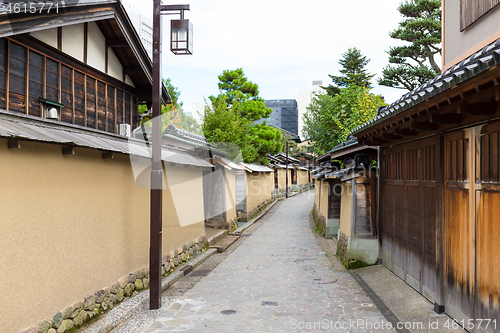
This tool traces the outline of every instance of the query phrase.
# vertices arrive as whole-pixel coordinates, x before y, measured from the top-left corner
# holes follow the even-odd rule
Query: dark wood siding
[[[26,60],[27,48],[11,42],[9,52],[9,110],[26,113]]]
[[[389,148],[383,149],[381,156],[381,249],[381,256],[385,265],[431,301],[436,301],[438,267],[436,245],[437,210],[436,153],[435,138],[429,138]]]
[[[30,51],[29,56],[29,109],[28,114],[35,116],[42,116],[41,107],[39,100],[40,97],[43,97],[44,79],[44,58],[42,55],[32,51]]]
[[[46,62],[46,99],[55,102],[59,102],[59,63],[51,59],[47,59]]]
[[[500,0],[461,0],[460,27],[461,31],[465,30],[469,26],[480,18],[490,10],[494,7],[500,3]]]
[[[132,103],[130,94],[126,93],[125,96],[125,118],[124,123],[132,125],[131,122]]]
[[[96,84],[96,80],[86,75],[86,108],[87,126],[89,127],[96,128],[96,88],[95,90]]]
[[[107,99],[108,103],[107,110],[107,131],[114,133],[116,132],[115,119],[116,110],[115,105],[115,88],[111,86],[108,85],[107,90]]]
[[[61,111],[61,121],[72,123],[73,121],[73,70],[69,67],[62,65],[61,68],[61,102],[64,106]]]
[[[123,91],[117,89],[116,92],[116,113],[117,117],[116,121],[117,125],[125,123],[124,122],[124,111],[123,113],[124,107],[124,96]]]
[[[74,96],[75,110],[74,114],[75,118],[75,124],[84,126],[85,124],[85,75],[78,71],[74,71]]]
[[[63,105],[59,108],[61,121],[94,128],[105,131],[116,132],[116,123],[126,123],[136,127],[138,123],[138,99],[127,86],[126,92],[110,85],[102,75],[92,75],[96,73],[84,73],[64,63],[64,59],[54,59],[37,51],[32,45],[28,47],[15,42],[8,38],[0,38],[0,108],[29,114],[35,116],[44,117],[42,99]]]
[[[7,54],[8,56],[7,47],[7,40],[2,38],[0,38],[0,108],[6,108],[6,87],[7,75],[6,77],[7,69]]]
[[[98,114],[97,115],[98,123],[97,128],[101,130],[106,130],[106,85],[98,80],[97,85],[97,110]]]

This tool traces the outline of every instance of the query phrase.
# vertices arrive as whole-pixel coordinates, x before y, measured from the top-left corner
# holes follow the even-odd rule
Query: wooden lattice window
[[[500,3],[500,0],[461,0],[460,13],[461,22],[460,23],[460,28],[462,32],[464,30],[480,18],[494,7]]]

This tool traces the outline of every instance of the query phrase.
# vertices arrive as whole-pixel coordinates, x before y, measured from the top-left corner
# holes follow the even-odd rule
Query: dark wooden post
[[[445,253],[444,249],[445,243],[445,217],[444,206],[445,184],[445,177],[444,170],[445,166],[444,135],[443,133],[436,133],[435,140],[436,182],[437,191],[436,222],[436,249],[437,261],[436,265],[437,277],[437,286],[436,297],[437,299],[434,305],[434,309],[436,313],[443,313],[445,309]]]
[[[152,164],[151,179],[150,244],[150,309],[153,310],[161,308],[161,266],[162,244],[162,180],[161,143],[161,60],[161,0],[154,0],[153,7],[153,77],[152,100],[153,117],[152,132]]]

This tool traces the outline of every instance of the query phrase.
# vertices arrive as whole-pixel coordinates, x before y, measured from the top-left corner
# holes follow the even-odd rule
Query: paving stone
[[[246,232],[251,232],[253,237],[244,237],[236,242],[237,247],[231,246],[226,251],[215,256],[228,256],[206,276],[186,279],[200,279],[191,287],[177,283],[167,292],[171,295],[175,294],[174,289],[179,288],[178,299],[169,300],[169,304],[162,309],[154,324],[144,328],[129,331],[117,329],[115,333],[136,332],[156,333],[171,332],[252,332],[275,332],[326,331],[315,327],[311,328],[299,327],[307,322],[316,323],[324,319],[334,323],[340,320],[365,319],[371,322],[382,317],[353,278],[347,273],[335,271],[310,228],[309,215],[313,202],[313,190],[282,201],[265,216],[263,221],[249,228]],[[278,306],[263,306],[262,301],[277,302]],[[236,314],[222,315],[222,310],[235,310]],[[335,326],[328,330],[336,333]]]

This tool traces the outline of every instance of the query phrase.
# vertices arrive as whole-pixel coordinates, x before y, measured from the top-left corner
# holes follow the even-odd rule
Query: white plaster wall
[[[30,35],[51,46],[55,48],[57,48],[57,28],[52,28],[46,30],[31,32]]]
[[[88,24],[87,59],[87,64],[105,73],[105,59],[106,41],[100,30],[95,22],[89,22]]]
[[[67,54],[83,62],[84,60],[84,23],[74,25],[62,27],[62,51]]]
[[[108,48],[108,73],[109,75],[114,77],[117,79],[122,80],[123,78],[123,71],[121,63],[119,61],[111,48]]]

